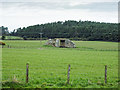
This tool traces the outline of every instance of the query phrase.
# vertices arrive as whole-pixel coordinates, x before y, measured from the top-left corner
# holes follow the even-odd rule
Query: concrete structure
[[[51,45],[56,47],[60,47],[71,48],[75,48],[75,44],[71,41],[68,39],[61,38],[58,38],[54,39],[49,39],[45,45]]]

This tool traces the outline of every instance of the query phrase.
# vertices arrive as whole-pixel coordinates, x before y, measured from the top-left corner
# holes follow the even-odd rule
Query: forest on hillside
[[[42,33],[42,38],[46,38],[47,39],[52,38],[50,39],[55,38],[67,38],[76,40],[80,40],[95,41],[115,41],[115,42],[119,41],[118,38],[118,24],[116,23],[104,23],[88,21],[83,21],[79,20],[81,21],[67,20],[69,21],[65,21],[63,22],[61,21],[49,23],[43,24],[39,24],[31,26],[15,29],[13,32],[9,33],[9,35],[14,36],[24,37],[22,38],[27,39],[36,39],[40,38],[40,33]],[[3,32],[3,35],[8,35],[8,34],[5,34],[5,30],[7,30],[3,28],[6,28],[2,26],[1,28]],[[8,33],[8,29],[7,32]]]

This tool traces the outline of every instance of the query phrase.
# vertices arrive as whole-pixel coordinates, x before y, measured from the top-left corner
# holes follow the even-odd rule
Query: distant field
[[[23,39],[23,38],[16,36],[5,36],[5,39]],[[0,37],[1,39],[1,35]]]
[[[2,50],[3,50],[2,61],[2,67],[3,72],[2,75],[3,87],[29,87],[38,88],[42,87],[47,88],[101,88],[105,88],[109,87],[112,88],[116,88],[118,84],[119,80],[118,79],[118,43],[114,42],[110,42],[90,41],[74,41],[76,45],[76,48],[58,48],[54,47],[46,46],[43,44],[47,41],[42,41],[42,45],[40,41],[29,41],[21,40],[17,41],[9,40],[5,41],[6,45]],[[26,65],[27,62],[29,62],[29,83],[25,85]],[[71,66],[70,77],[70,85],[66,85],[67,77],[67,72],[68,64],[72,65]],[[104,83],[104,71],[105,65],[109,66],[108,67],[108,71],[107,73],[108,77],[107,84]],[[4,82],[7,82],[14,81],[12,80],[18,81],[20,84],[12,86],[11,82],[10,84]]]

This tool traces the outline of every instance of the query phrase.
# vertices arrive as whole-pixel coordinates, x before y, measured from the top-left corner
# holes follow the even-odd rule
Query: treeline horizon
[[[70,20],[66,21],[63,21],[65,22],[61,21],[55,22],[43,24],[39,24],[31,26],[20,28],[17,29],[9,33],[9,35],[13,36],[17,36],[21,37],[26,40],[26,39],[33,38],[31,39],[36,39],[41,38],[41,35],[39,34],[42,34],[42,38],[50,39],[57,38],[69,38],[75,40],[92,41],[112,41],[117,42],[119,41],[118,36],[118,24],[116,23],[105,23],[101,22],[85,21],[81,21]],[[5,29],[4,31],[3,29],[6,27],[2,27],[2,30],[4,33],[1,34],[5,35]]]

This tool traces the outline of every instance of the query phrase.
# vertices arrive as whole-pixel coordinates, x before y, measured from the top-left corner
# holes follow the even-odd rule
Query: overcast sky
[[[118,1],[120,0],[8,0],[0,0],[0,26],[4,26],[9,28],[10,32],[11,31],[20,27],[26,27],[31,25],[42,24],[50,22],[60,21],[71,20],[77,20],[77,21],[81,20],[85,21],[86,20],[91,21],[104,22],[117,23],[118,21]]]

